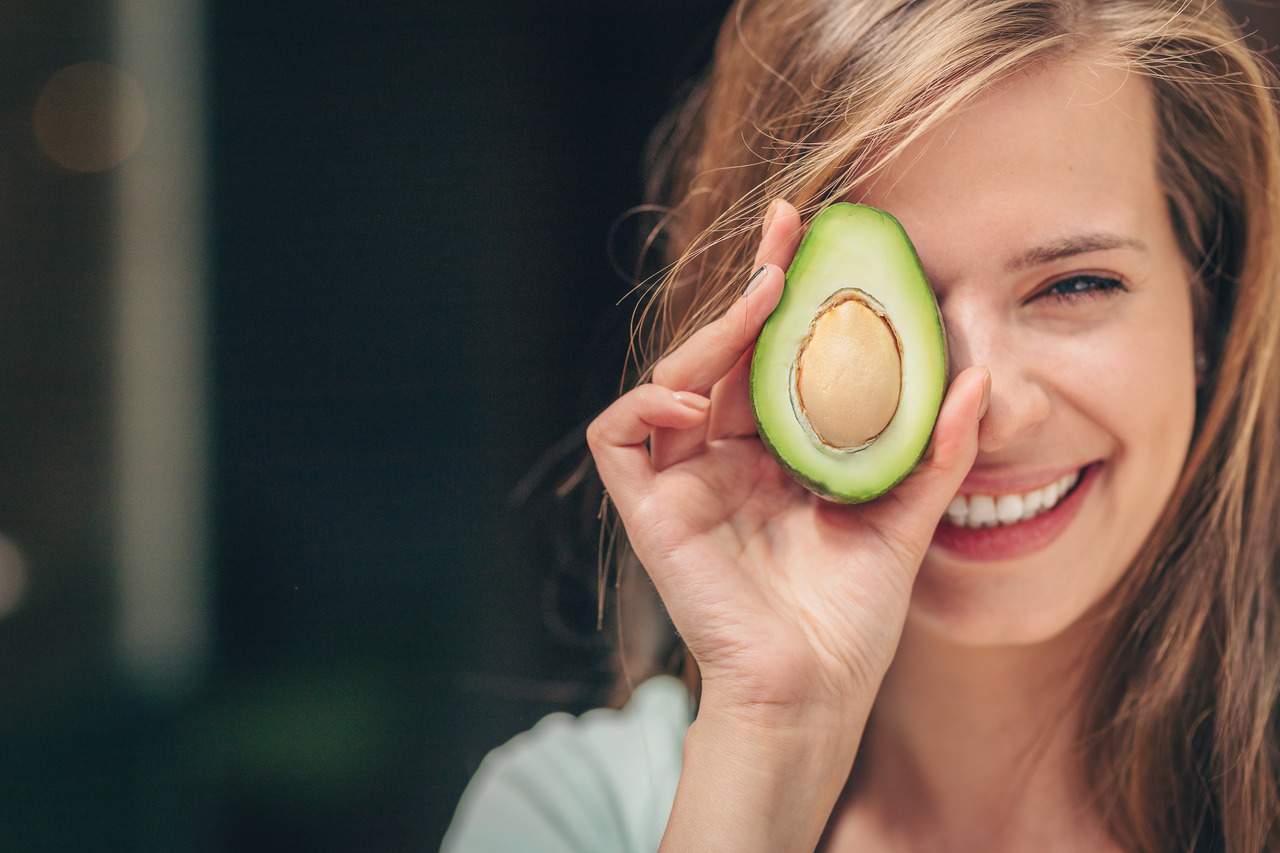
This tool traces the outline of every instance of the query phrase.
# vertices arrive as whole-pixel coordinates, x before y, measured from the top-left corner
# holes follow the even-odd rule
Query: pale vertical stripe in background
[[[206,155],[203,10],[199,0],[117,0],[117,63],[140,82],[147,104],[147,127],[140,147],[118,167],[118,238],[115,268],[115,402],[116,565],[119,573],[118,645],[125,667],[143,690],[176,693],[199,677],[209,644],[207,610],[209,560],[206,313],[205,176]]]

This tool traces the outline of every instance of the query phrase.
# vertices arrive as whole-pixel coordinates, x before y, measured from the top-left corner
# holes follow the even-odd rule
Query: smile
[[[958,495],[947,508],[947,518],[953,525],[971,528],[1007,526],[1027,520],[1052,509],[1078,482],[1082,469],[1065,474],[1057,480],[1039,488],[1022,493],[997,495],[978,494]]]
[[[1044,548],[1060,535],[1078,511],[1104,463],[1099,460],[1029,493],[994,496],[982,495],[956,496],[934,533],[933,544],[957,557],[970,560],[992,560],[1013,559]]]

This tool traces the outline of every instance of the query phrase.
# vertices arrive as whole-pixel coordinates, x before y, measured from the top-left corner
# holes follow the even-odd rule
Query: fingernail
[[[695,395],[684,392],[674,392],[673,395],[675,399],[684,405],[698,411],[705,411],[710,405],[710,400],[699,395]]]
[[[750,294],[759,284],[767,270],[769,265],[765,264],[756,269],[751,276],[748,281],[742,296]]]
[[[991,382],[991,375],[989,369],[983,368],[984,372],[983,391],[982,399],[980,404],[978,417],[980,421],[987,412],[990,400]]]
[[[762,234],[767,233],[773,220],[776,215],[780,200],[774,199],[770,204],[767,209],[763,219]]]

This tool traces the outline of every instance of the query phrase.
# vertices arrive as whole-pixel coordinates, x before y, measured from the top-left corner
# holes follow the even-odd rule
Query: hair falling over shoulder
[[[1131,850],[1280,850],[1280,763],[1276,708],[1280,677],[1280,245],[1280,133],[1277,122],[1276,73],[1217,2],[1204,0],[747,0],[733,4],[716,39],[712,63],[650,138],[646,209],[661,213],[643,247],[661,263],[657,273],[635,281],[641,299],[622,385],[645,381],[654,362],[728,307],[751,260],[755,231],[771,199],[785,197],[807,218],[833,200],[855,198],[907,144],[1005,75],[1076,52],[1147,77],[1154,91],[1159,125],[1159,172],[1184,259],[1193,271],[1195,334],[1208,359],[1207,378],[1199,390],[1195,433],[1178,485],[1138,556],[1095,615],[1105,627],[1094,650],[1079,746],[1084,773],[1116,838]],[[600,620],[609,560],[616,566],[618,654],[626,683],[663,669],[682,675],[696,697],[698,677],[626,543],[624,533],[601,505]]]

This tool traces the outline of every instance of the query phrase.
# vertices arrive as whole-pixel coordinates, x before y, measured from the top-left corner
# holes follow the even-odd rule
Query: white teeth
[[[1079,480],[1079,472],[1075,471],[1044,487],[1021,495],[1016,494],[995,496],[984,495],[956,496],[947,507],[946,514],[952,525],[975,528],[1012,524],[1029,519],[1052,508],[1060,499]]]
[[[997,499],[995,508],[997,517],[1002,524],[1009,524],[1020,520],[1023,513],[1023,499],[1017,495],[1003,495]]]
[[[968,498],[968,510],[965,525],[973,527],[994,525],[997,520],[996,508],[994,500],[991,496],[983,495],[973,495]]]
[[[1028,519],[1038,513],[1045,505],[1046,494],[1042,488],[1029,493],[1023,497],[1023,518]]]

